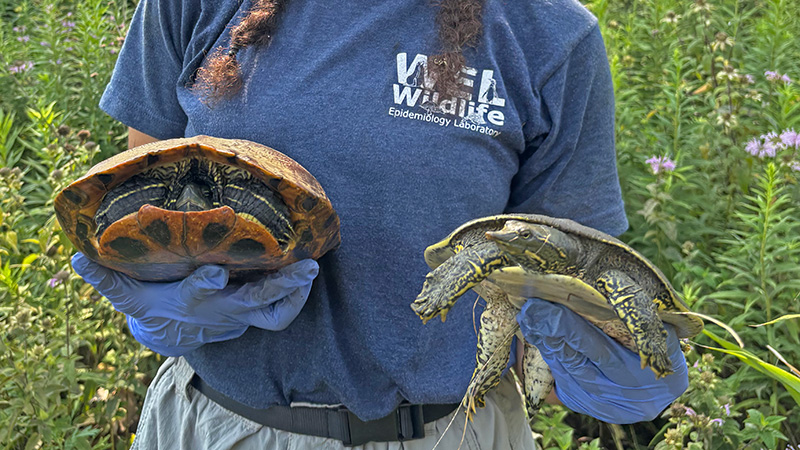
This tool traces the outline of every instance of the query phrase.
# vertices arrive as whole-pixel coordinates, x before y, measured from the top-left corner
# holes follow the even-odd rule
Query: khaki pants
[[[282,449],[290,450],[321,449],[344,449],[342,443],[336,440],[287,432],[266,427],[226,410],[196,391],[190,384],[194,372],[183,358],[169,358],[160,368],[147,393],[138,429],[132,450],[166,449],[171,450]],[[500,386],[486,396],[486,407],[480,409],[464,433],[465,415],[458,411],[438,420],[425,425],[425,438],[402,442],[367,443],[354,449],[375,450],[382,449],[431,450],[444,433],[437,450],[486,450],[491,449],[534,450],[536,446],[525,420],[521,403],[510,373],[501,382]]]

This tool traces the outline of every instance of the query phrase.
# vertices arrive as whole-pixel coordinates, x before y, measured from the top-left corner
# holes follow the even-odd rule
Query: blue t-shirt
[[[606,55],[596,20],[575,0],[487,1],[484,8],[484,31],[479,45],[464,52],[468,63],[463,82],[473,95],[465,100],[445,99],[431,91],[432,83],[424,69],[428,57],[439,50],[434,10],[427,0],[376,1],[358,5],[339,0],[288,2],[269,47],[239,51],[244,87],[235,97],[209,108],[187,88],[196,70],[216,46],[227,44],[230,29],[250,7],[250,1],[142,0],[100,107],[124,124],[161,139],[201,134],[258,141],[289,155],[315,175],[328,194],[341,219],[341,247],[320,259],[321,270],[304,310],[287,329],[275,333],[252,327],[238,339],[206,345],[184,356],[193,368],[214,388],[252,408],[297,402],[343,404],[364,420],[383,417],[404,399],[414,403],[453,403],[461,400],[474,368],[476,343],[473,313],[475,294],[466,294],[447,316],[447,322],[422,323],[410,308],[428,272],[422,251],[468,219],[506,212],[530,212],[570,218],[616,235],[627,228],[615,165],[612,86]]]

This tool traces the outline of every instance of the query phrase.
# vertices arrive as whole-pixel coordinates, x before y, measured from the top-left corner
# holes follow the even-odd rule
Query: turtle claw
[[[442,323],[445,321],[447,313],[454,302],[454,300],[430,295],[426,294],[426,290],[424,287],[422,293],[412,302],[411,307],[414,312],[420,317],[424,324],[438,315],[441,316]]]
[[[641,348],[639,354],[641,361],[641,368],[644,369],[649,366],[656,376],[656,378],[662,378],[673,373],[672,365],[672,361],[666,353],[665,349],[657,348],[644,348],[644,352]]]

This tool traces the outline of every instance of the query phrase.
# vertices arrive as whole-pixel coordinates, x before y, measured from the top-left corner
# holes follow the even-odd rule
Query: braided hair
[[[205,102],[212,105],[237,93],[242,87],[242,78],[241,71],[236,55],[242,49],[248,47],[261,47],[269,44],[286,0],[254,0],[253,5],[239,24],[232,28],[229,47],[217,47],[198,71],[191,89],[200,95]],[[460,74],[466,63],[463,53],[465,48],[477,45],[482,29],[482,14],[483,0],[434,0],[433,6],[437,7],[436,22],[441,48],[439,53],[431,57],[428,66],[429,75],[436,81],[436,89],[443,98],[466,95],[460,88],[459,82]]]

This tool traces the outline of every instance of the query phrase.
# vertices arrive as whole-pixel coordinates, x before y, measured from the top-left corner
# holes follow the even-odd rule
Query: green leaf
[[[38,433],[33,433],[28,439],[25,446],[25,450],[31,450],[39,448],[41,444],[40,442],[41,440],[41,435]]]
[[[800,405],[800,378],[774,365],[768,363],[762,360],[752,353],[746,350],[738,348],[735,344],[731,343],[707,330],[703,330],[703,333],[724,348],[704,347],[716,351],[728,354],[735,356],[748,365],[771,378],[781,383],[787,390],[797,404]]]
[[[34,253],[29,255],[24,258],[20,267],[25,268],[29,267],[31,263],[32,263],[41,255],[37,253]]]
[[[767,322],[756,325],[750,325],[755,328],[763,326],[768,325],[774,324],[779,322],[785,320],[800,318],[800,314],[788,314]]]

